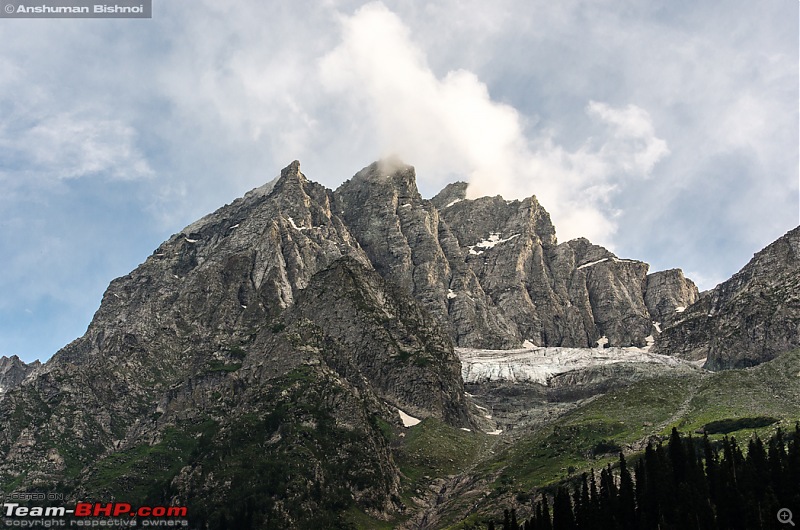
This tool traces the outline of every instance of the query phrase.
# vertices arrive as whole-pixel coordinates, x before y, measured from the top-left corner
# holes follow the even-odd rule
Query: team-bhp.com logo
[[[52,524],[41,524],[48,520],[52,521],[60,519],[60,524],[56,523],[55,526],[171,526],[188,526],[187,516],[188,512],[186,506],[142,506],[135,509],[130,503],[94,503],[78,502],[73,509],[60,506],[23,506],[18,503],[5,502],[3,506],[4,525],[15,527],[53,526]],[[36,518],[41,522],[36,525]]]

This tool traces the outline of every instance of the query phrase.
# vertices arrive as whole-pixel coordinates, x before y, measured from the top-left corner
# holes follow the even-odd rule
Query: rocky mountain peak
[[[599,262],[606,259],[617,258],[613,253],[601,246],[593,244],[586,238],[577,238],[561,244],[571,249],[575,256],[575,263],[576,267],[590,266],[590,264]]]
[[[41,365],[38,360],[30,364],[25,364],[16,354],[9,357],[0,356],[0,394],[18,386],[28,375]]]
[[[431,199],[431,203],[440,210],[447,208],[465,199],[467,194],[468,183],[461,181],[453,183],[450,183]]]
[[[695,284],[689,279],[685,277],[681,269],[672,269],[664,271],[659,271],[648,275],[647,280],[645,302],[654,321],[665,324],[670,322],[699,299],[699,293]]]
[[[310,181],[300,172],[300,162],[296,160],[281,170],[280,175],[274,185],[272,191],[275,193],[289,193],[295,191],[304,191],[304,186]]]
[[[710,369],[740,368],[759,364],[800,345],[800,226],[792,230],[759,252],[735,275],[705,294],[694,304],[676,312],[670,324],[658,338],[654,347],[656,352],[673,354],[692,360],[705,360],[705,366]]]
[[[415,167],[406,164],[396,157],[389,157],[375,162],[359,171],[349,182],[351,186],[366,187],[382,189],[381,195],[393,195],[398,201],[422,201],[417,187]]]

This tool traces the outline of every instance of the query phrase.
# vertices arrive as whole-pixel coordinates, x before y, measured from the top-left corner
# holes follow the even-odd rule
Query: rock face
[[[800,227],[794,229],[755,255],[749,263],[731,278],[704,295],[700,300],[675,316],[655,342],[654,352],[672,354],[693,360],[707,359],[705,367],[713,370],[748,367],[767,361],[800,345]]]
[[[622,259],[583,239],[558,244],[550,217],[534,197],[515,202],[496,197],[465,200],[466,184],[451,184],[431,201],[422,199],[416,186],[414,169],[394,160],[371,164],[333,192],[305,178],[296,161],[282,171],[280,177],[194,223],[167,240],[133,272],[111,282],[87,331],[29,376],[12,359],[8,389],[0,395],[0,488],[63,487],[74,499],[123,499],[191,503],[198,527],[340,527],[339,515],[352,508],[379,518],[404,510],[399,494],[400,472],[392,457],[391,435],[403,429],[399,411],[421,419],[433,418],[464,429],[481,426],[465,403],[461,366],[452,346],[507,348],[529,343],[541,346],[645,346],[661,313],[697,294],[680,274],[649,277],[647,263]]]
[[[422,199],[416,187],[414,168],[396,162],[376,163],[359,172],[334,192],[336,209],[374,267],[381,275],[413,296],[446,326],[458,347],[501,348],[519,347],[527,341],[538,346],[590,347],[604,336],[612,346],[645,346],[661,314],[651,315],[646,298],[656,311],[669,310],[673,301],[688,304],[697,290],[678,270],[648,276],[648,265],[640,261],[619,259],[607,250],[581,238],[558,245],[549,215],[534,197],[519,201],[506,201],[500,196],[466,200],[466,183],[452,183],[430,201]]]
[[[14,355],[10,357],[0,356],[0,394],[18,386],[31,372],[40,366],[39,360],[29,365],[20,360],[18,356]]]
[[[647,278],[645,301],[648,311],[653,319],[660,323],[669,321],[675,318],[676,314],[693,304],[699,299],[699,293],[695,284],[690,280],[684,277],[683,273],[679,268],[650,274]]]

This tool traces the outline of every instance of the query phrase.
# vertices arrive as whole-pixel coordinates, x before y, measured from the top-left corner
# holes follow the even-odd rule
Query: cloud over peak
[[[452,70],[438,77],[428,64],[425,53],[414,41],[410,30],[396,14],[379,1],[360,7],[352,16],[340,16],[341,42],[320,60],[321,83],[347,110],[353,120],[374,132],[375,150],[384,153],[396,153],[417,166],[419,177],[437,186],[456,175],[470,181],[470,196],[499,195],[509,198],[518,198],[535,194],[552,215],[562,240],[582,235],[611,246],[615,226],[611,198],[621,178],[647,176],[658,161],[669,153],[666,142],[657,136],[649,114],[643,109],[631,104],[617,109],[603,102],[589,101],[586,114],[601,124],[600,137],[587,138],[577,149],[571,150],[559,145],[548,130],[534,130],[531,137],[525,131],[526,117],[510,105],[493,99],[487,86],[477,75],[464,69]]]

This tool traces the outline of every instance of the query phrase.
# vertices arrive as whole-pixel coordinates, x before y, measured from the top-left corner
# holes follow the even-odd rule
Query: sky
[[[535,195],[552,216],[560,242],[583,236],[623,257],[647,261],[653,271],[679,267],[703,289],[711,288],[743,267],[753,254],[800,223],[798,160],[798,4],[797,0],[669,2],[642,0],[357,1],[331,0],[282,2],[185,0],[154,0],[152,20],[0,19],[0,288],[0,355],[44,360],[84,333],[110,280],[134,270],[164,240],[198,218],[277,176],[281,169],[297,158],[306,176],[333,189],[369,163],[392,154],[415,167],[422,196],[432,198],[448,181],[468,180],[470,197],[499,194],[510,199]]]

